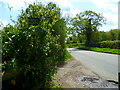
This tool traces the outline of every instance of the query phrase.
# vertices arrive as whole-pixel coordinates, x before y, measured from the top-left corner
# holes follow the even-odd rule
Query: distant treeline
[[[106,41],[111,41],[120,40],[120,31],[117,29],[111,29],[110,31],[106,31],[105,33],[105,31],[101,31],[93,32],[92,38],[93,38],[95,42]],[[80,34],[71,36],[67,39],[67,43],[69,44],[70,43],[85,43],[86,39],[85,35],[81,33]]]
[[[108,48],[116,49],[120,49],[119,45],[120,43],[120,31],[117,29],[111,29],[110,31],[106,31],[105,33],[105,31],[101,31],[93,32],[92,36],[92,40],[94,40],[94,42],[90,45],[93,47]],[[67,42],[67,46],[72,47],[76,46],[80,46],[85,45],[86,39],[85,35],[81,33],[82,34],[79,34],[75,36],[76,35],[71,36],[68,38],[66,44]]]

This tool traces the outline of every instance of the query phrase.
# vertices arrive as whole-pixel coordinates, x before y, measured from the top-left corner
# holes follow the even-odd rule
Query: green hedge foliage
[[[94,47],[107,48],[116,49],[120,49],[120,40],[115,40],[117,41],[103,41],[96,43],[93,45]]]
[[[85,44],[83,43],[70,43],[65,45],[67,46],[65,47],[70,47],[68,48],[79,46],[83,46]]]
[[[64,19],[60,18],[60,8],[57,7],[56,4],[50,3],[49,4],[45,6],[41,4],[37,5],[34,5],[30,4],[28,8],[24,11],[22,11],[20,16],[19,16],[17,24],[15,26],[9,25],[8,25],[1,30],[2,38],[3,38],[2,43],[2,49],[3,47],[2,54],[2,59],[3,65],[2,63],[3,75],[3,89],[7,90],[11,88],[18,88],[14,90],[16,90],[19,88],[22,90],[26,89],[27,90],[42,88],[49,88],[51,87],[51,83],[52,77],[55,73],[56,71],[56,67],[58,63],[65,60],[65,48],[64,44],[65,36],[65,24]],[[37,23],[35,24],[29,24],[29,18],[33,19],[37,18],[39,19]],[[55,24],[57,23],[58,25]]]

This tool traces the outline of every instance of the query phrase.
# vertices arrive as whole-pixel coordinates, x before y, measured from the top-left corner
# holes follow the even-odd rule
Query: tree
[[[118,29],[118,40],[120,40],[120,29]]]
[[[84,45],[88,46],[91,46],[94,41],[93,35],[96,35],[92,32],[95,32],[99,29],[100,25],[101,27],[103,23],[104,24],[106,20],[101,14],[91,11],[83,11],[85,12],[81,12],[81,13],[76,15],[76,17],[72,18],[71,23],[73,27],[72,28],[71,32],[74,33],[84,33],[86,37],[86,44]]]
[[[105,41],[106,39],[106,32],[102,31],[99,31],[100,35],[99,34],[100,38],[100,41]]]
[[[85,43],[86,41],[85,35],[81,33],[78,34],[78,39],[80,43]]]
[[[110,32],[112,36],[111,40],[114,41],[114,40],[118,40],[118,29],[112,29],[108,32]]]
[[[118,29],[112,29],[109,31],[104,32],[106,31],[101,31],[99,32],[100,36],[99,34],[100,38],[100,41],[104,41],[109,40],[110,41],[119,40],[119,36],[120,32]]]

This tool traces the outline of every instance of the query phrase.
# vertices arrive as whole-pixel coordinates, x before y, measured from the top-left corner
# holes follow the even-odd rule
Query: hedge
[[[85,44],[83,43],[69,43],[71,44],[66,44],[66,47],[70,47],[69,48],[77,46],[83,46]]]
[[[66,24],[64,23],[64,19],[60,18],[58,11],[59,13],[61,9],[57,7],[56,4],[50,3],[49,4],[45,6],[40,4],[38,5],[34,5],[30,4],[28,8],[24,11],[22,11],[15,26],[13,26],[9,24],[0,31],[0,33],[2,36],[2,73],[3,71],[2,80],[2,89],[8,90],[11,88],[15,90],[19,89],[24,90],[24,89],[29,90],[39,90],[39,88],[51,88],[52,86],[51,82],[53,76],[56,72],[57,68],[56,69],[57,64],[65,60],[65,53],[66,55],[65,49],[66,51],[64,44],[65,28]],[[34,25],[29,24],[28,22],[30,17],[32,19],[36,18],[40,18],[39,23]]]
[[[97,43],[93,45],[94,47],[107,48],[116,49],[120,49],[119,45],[120,47],[120,40],[115,40],[117,41],[102,41]]]

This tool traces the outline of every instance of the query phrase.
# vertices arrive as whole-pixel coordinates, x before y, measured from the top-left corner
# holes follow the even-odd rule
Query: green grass
[[[65,61],[69,60],[73,57],[72,56],[66,49],[65,56]]]
[[[100,52],[108,53],[115,54],[119,54],[120,56],[120,49],[116,49],[104,48],[91,47],[79,46],[75,46],[77,47],[72,47],[74,48],[86,50],[88,50]]]
[[[55,85],[51,88],[56,88],[61,89],[63,87],[59,85]]]
[[[55,82],[53,81],[51,81],[51,85],[50,88],[62,89],[61,88],[63,87],[60,85],[55,84]],[[57,79],[53,79],[51,80],[55,80]],[[54,76],[53,76],[54,78],[56,77]]]
[[[62,90],[62,86],[60,85],[56,85],[54,81],[52,81],[51,84],[51,88],[55,89],[53,88],[58,89]],[[73,57],[72,56],[66,49],[65,54],[65,61],[69,60]],[[54,75],[52,78],[52,80],[56,80],[57,78],[56,79]],[[62,63],[63,63],[63,62],[62,61]],[[60,62],[60,64],[61,64],[61,63]]]

